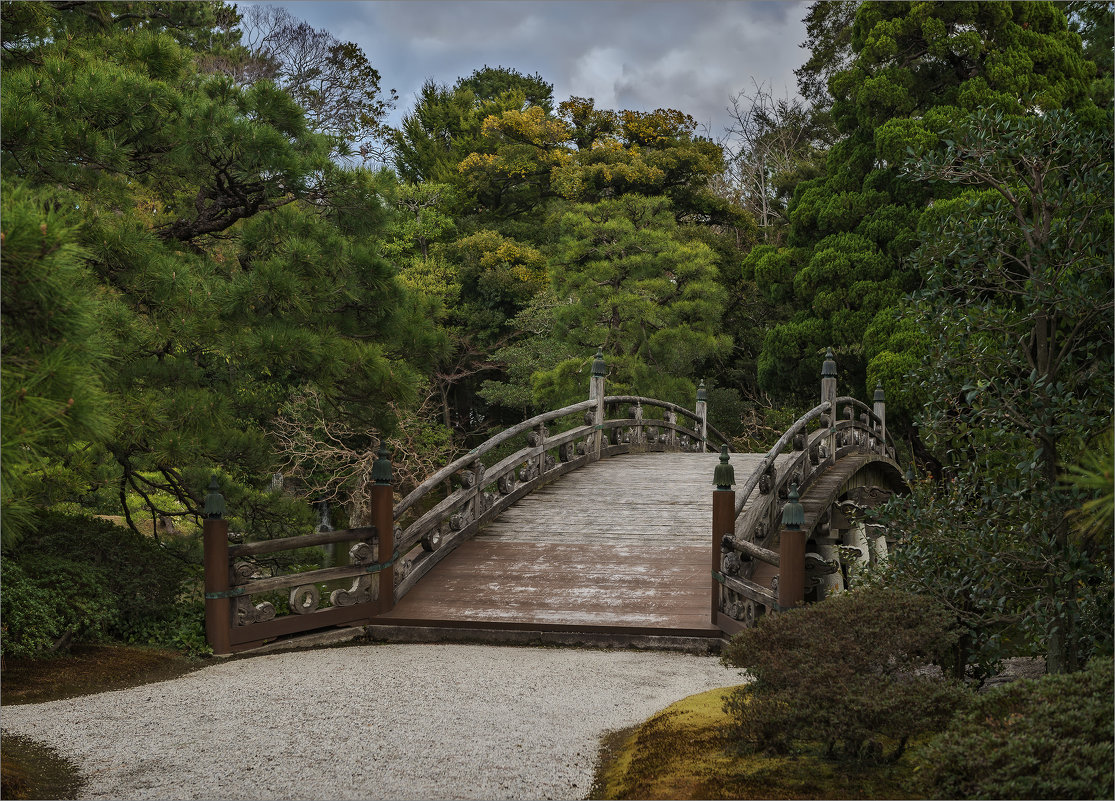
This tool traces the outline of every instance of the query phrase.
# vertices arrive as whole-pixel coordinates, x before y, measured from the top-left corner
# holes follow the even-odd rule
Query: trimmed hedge
[[[923,597],[887,588],[863,588],[831,597],[819,603],[762,618],[757,626],[735,635],[721,657],[727,665],[746,669],[754,680],[730,694],[724,708],[736,721],[726,734],[743,749],[787,754],[797,742],[821,742],[829,755],[858,760],[897,759],[910,737],[941,730],[970,693],[962,684],[926,667],[946,659],[958,636],[955,620],[946,610]]]
[[[927,797],[960,798],[1059,799],[1088,799],[1115,798],[1115,713],[1113,660],[1109,657],[1092,659],[1084,671],[1022,680],[995,689],[974,701],[946,730],[912,752],[926,783]]]

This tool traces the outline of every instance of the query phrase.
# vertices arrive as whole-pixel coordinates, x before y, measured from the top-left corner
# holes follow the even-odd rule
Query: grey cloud
[[[732,95],[757,83],[770,83],[777,94],[796,91],[793,70],[803,62],[804,18],[808,3],[707,0],[636,0],[514,2],[486,0],[447,2],[380,0],[373,2],[278,2],[296,16],[360,45],[383,77],[383,86],[397,88],[401,100],[393,121],[409,110],[424,79],[450,84],[483,65],[512,67],[526,74],[537,72],[554,84],[557,102],[573,95],[596,98],[598,107],[649,110],[660,107],[678,108],[710,126],[715,136],[728,124],[725,109]]]

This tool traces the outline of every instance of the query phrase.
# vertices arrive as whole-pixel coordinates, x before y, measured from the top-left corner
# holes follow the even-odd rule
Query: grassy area
[[[603,744],[594,785],[588,797],[592,799],[712,799],[911,798],[909,775],[911,766],[903,759],[892,765],[847,765],[806,752],[783,757],[737,754],[720,733],[729,721],[722,704],[731,687],[695,695],[677,702],[641,724],[609,735]]]

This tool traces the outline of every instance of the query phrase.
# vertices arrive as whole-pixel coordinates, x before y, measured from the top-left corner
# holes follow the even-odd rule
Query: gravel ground
[[[380,644],[261,656],[218,664],[170,681],[50,703],[2,707],[0,723],[5,731],[48,743],[75,762],[89,781],[82,797],[140,799],[452,799],[583,799],[590,788],[600,736],[608,731],[633,725],[673,702],[695,693],[740,682],[739,672],[722,667],[717,658],[676,653],[455,645]]]

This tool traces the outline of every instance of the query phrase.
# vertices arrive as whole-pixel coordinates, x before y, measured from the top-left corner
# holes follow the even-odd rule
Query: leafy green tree
[[[486,65],[476,70],[469,76],[458,81],[457,88],[471,91],[480,101],[494,101],[510,92],[519,93],[523,98],[522,110],[531,107],[537,107],[547,114],[553,111],[553,85],[545,81],[539,73],[524,75],[517,70],[500,66],[493,68]]]
[[[694,367],[710,356],[727,351],[732,340],[718,330],[725,296],[718,282],[712,251],[701,243],[683,240],[667,199],[627,195],[594,204],[575,204],[558,222],[560,239],[550,264],[551,280],[559,304],[552,310],[560,338],[578,356],[534,377],[536,394],[544,406],[560,406],[584,395],[584,376],[578,374],[596,347],[602,347],[610,368],[609,381],[616,392],[628,391],[689,404],[695,388],[692,381]]]
[[[472,152],[484,152],[481,128],[487,117],[511,110],[522,112],[535,107],[548,114],[552,103],[552,87],[537,76],[524,76],[513,69],[484,67],[461,79],[452,87],[429,81],[424,83],[413,111],[404,117],[401,126],[392,135],[395,170],[407,182],[431,181],[459,185],[458,166]],[[464,204],[468,195],[464,195],[460,199]]]
[[[807,50],[809,56],[805,63],[795,71],[799,92],[804,99],[818,109],[826,110],[832,105],[832,97],[829,92],[829,80],[835,75],[850,66],[853,55],[851,44],[853,27],[859,0],[819,0],[811,3],[805,19],[807,39],[801,46]]]
[[[1060,480],[1064,463],[1075,462],[1091,437],[1110,430],[1113,365],[1112,210],[1110,191],[1112,150],[1110,127],[1094,129],[1064,111],[1019,118],[982,110],[944,133],[943,145],[911,161],[911,172],[921,178],[972,188],[951,200],[936,203],[923,219],[923,242],[913,259],[928,281],[918,300],[919,327],[930,357],[918,372],[928,404],[924,424],[929,444],[944,455],[946,475],[957,479],[947,507],[952,518],[967,517],[973,522],[957,528],[923,510],[903,527],[916,541],[915,553],[899,559],[914,579],[936,594],[951,595],[973,620],[974,636],[1001,638],[1014,629],[1045,651],[1051,672],[1073,671],[1099,647],[1109,653],[1112,605],[1110,528],[1100,539],[1073,534],[1070,511],[1085,500]]]
[[[939,130],[979,107],[1019,116],[1031,109],[1076,108],[1098,121],[1088,90],[1094,67],[1082,56],[1079,36],[1069,31],[1065,12],[1048,3],[865,3],[858,5],[851,37],[852,59],[848,67],[831,74],[832,118],[841,139],[829,149],[825,176],[798,185],[789,213],[790,228],[784,253],[756,275],[760,289],[773,294],[792,290],[796,314],[768,332],[758,364],[760,385],[778,393],[810,393],[825,347],[833,344],[852,385],[869,390],[877,376],[889,379],[885,389],[900,401],[900,387],[891,383],[903,364],[915,360],[902,352],[909,333],[895,324],[905,296],[920,285],[921,275],[906,261],[916,247],[918,220],[931,199],[955,194],[955,190],[929,187],[900,172],[907,149],[933,146]],[[913,398],[893,408],[896,425],[909,420],[918,402]]]

